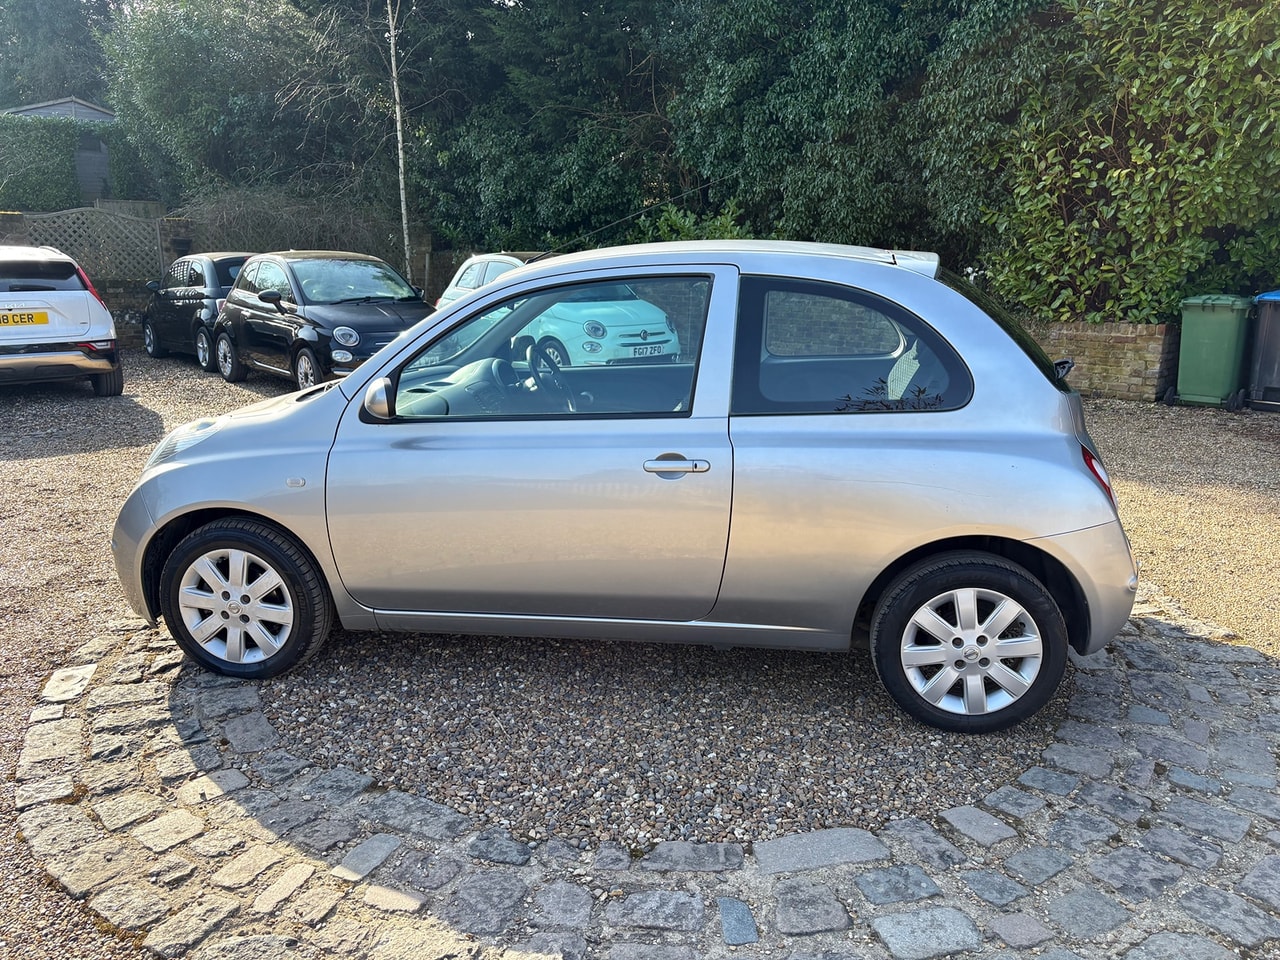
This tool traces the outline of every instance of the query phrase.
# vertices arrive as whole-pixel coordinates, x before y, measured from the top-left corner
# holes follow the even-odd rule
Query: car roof
[[[2,244],[0,248],[0,256],[6,259],[14,260],[47,261],[59,260],[66,261],[73,261],[73,258],[50,246],[37,246]]]
[[[347,251],[327,250],[287,250],[285,251],[275,251],[255,256],[270,256],[289,261],[325,259],[358,260],[376,262],[385,262],[381,258],[366,254]]]
[[[206,252],[192,253],[181,259],[202,258],[212,260],[217,260],[237,258],[247,258],[256,254],[244,251],[216,251],[214,252]]]
[[[616,258],[627,258],[643,255],[659,261],[667,258],[678,261],[692,256],[702,258],[720,256],[736,257],[746,254],[759,254],[814,257],[828,257],[879,263],[900,268],[932,278],[936,276],[940,268],[940,256],[934,252],[889,249],[850,245],[801,241],[751,240],[704,240],[654,243],[604,248],[576,253],[557,255],[557,261],[569,266],[575,262],[598,262]]]

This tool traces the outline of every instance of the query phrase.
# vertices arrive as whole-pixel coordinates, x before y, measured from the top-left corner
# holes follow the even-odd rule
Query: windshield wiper
[[[368,303],[393,299],[388,295],[366,295],[364,296],[354,297],[331,301],[333,304],[356,303]]]

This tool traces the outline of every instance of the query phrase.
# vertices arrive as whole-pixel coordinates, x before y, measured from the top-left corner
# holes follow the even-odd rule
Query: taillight
[[[98,301],[105,308],[106,306],[105,301],[96,289],[86,273],[79,265],[76,265],[76,271],[79,278],[86,288]]]
[[[226,298],[216,298],[216,312],[219,316],[221,314],[224,308],[226,302]]]
[[[1101,460],[1087,447],[1082,444],[1081,451],[1085,464],[1103,489],[1114,506],[1118,506],[1116,500],[1107,471]]]

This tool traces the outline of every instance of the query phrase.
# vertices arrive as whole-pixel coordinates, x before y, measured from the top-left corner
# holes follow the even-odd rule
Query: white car
[[[680,353],[680,341],[665,312],[656,305],[639,297],[628,283],[583,286],[577,294],[567,296],[541,312],[523,330],[558,367],[653,361],[674,361]]]
[[[124,382],[113,317],[82,268],[70,257],[51,247],[0,245],[0,385],[88,379],[97,396],[116,396],[122,394]]]
[[[474,255],[467,259],[458,269],[445,289],[435,303],[436,309],[442,309],[450,303],[495,280],[504,274],[542,255],[538,253],[514,253],[505,252]]]

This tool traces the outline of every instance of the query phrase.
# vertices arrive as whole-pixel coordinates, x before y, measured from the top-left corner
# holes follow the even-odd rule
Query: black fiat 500
[[[334,251],[289,251],[255,255],[243,267],[216,323],[216,366],[223,377],[231,382],[243,380],[251,368],[292,379],[300,389],[346,374],[433,310],[416,287],[382,259],[357,253]]]
[[[194,355],[202,369],[211,372],[216,369],[213,328],[222,299],[226,297],[243,265],[253,254],[249,252],[208,252],[181,257],[171,264],[162,280],[147,283],[152,295],[146,308],[143,324],[144,347],[149,356],[160,357],[171,351]]]

